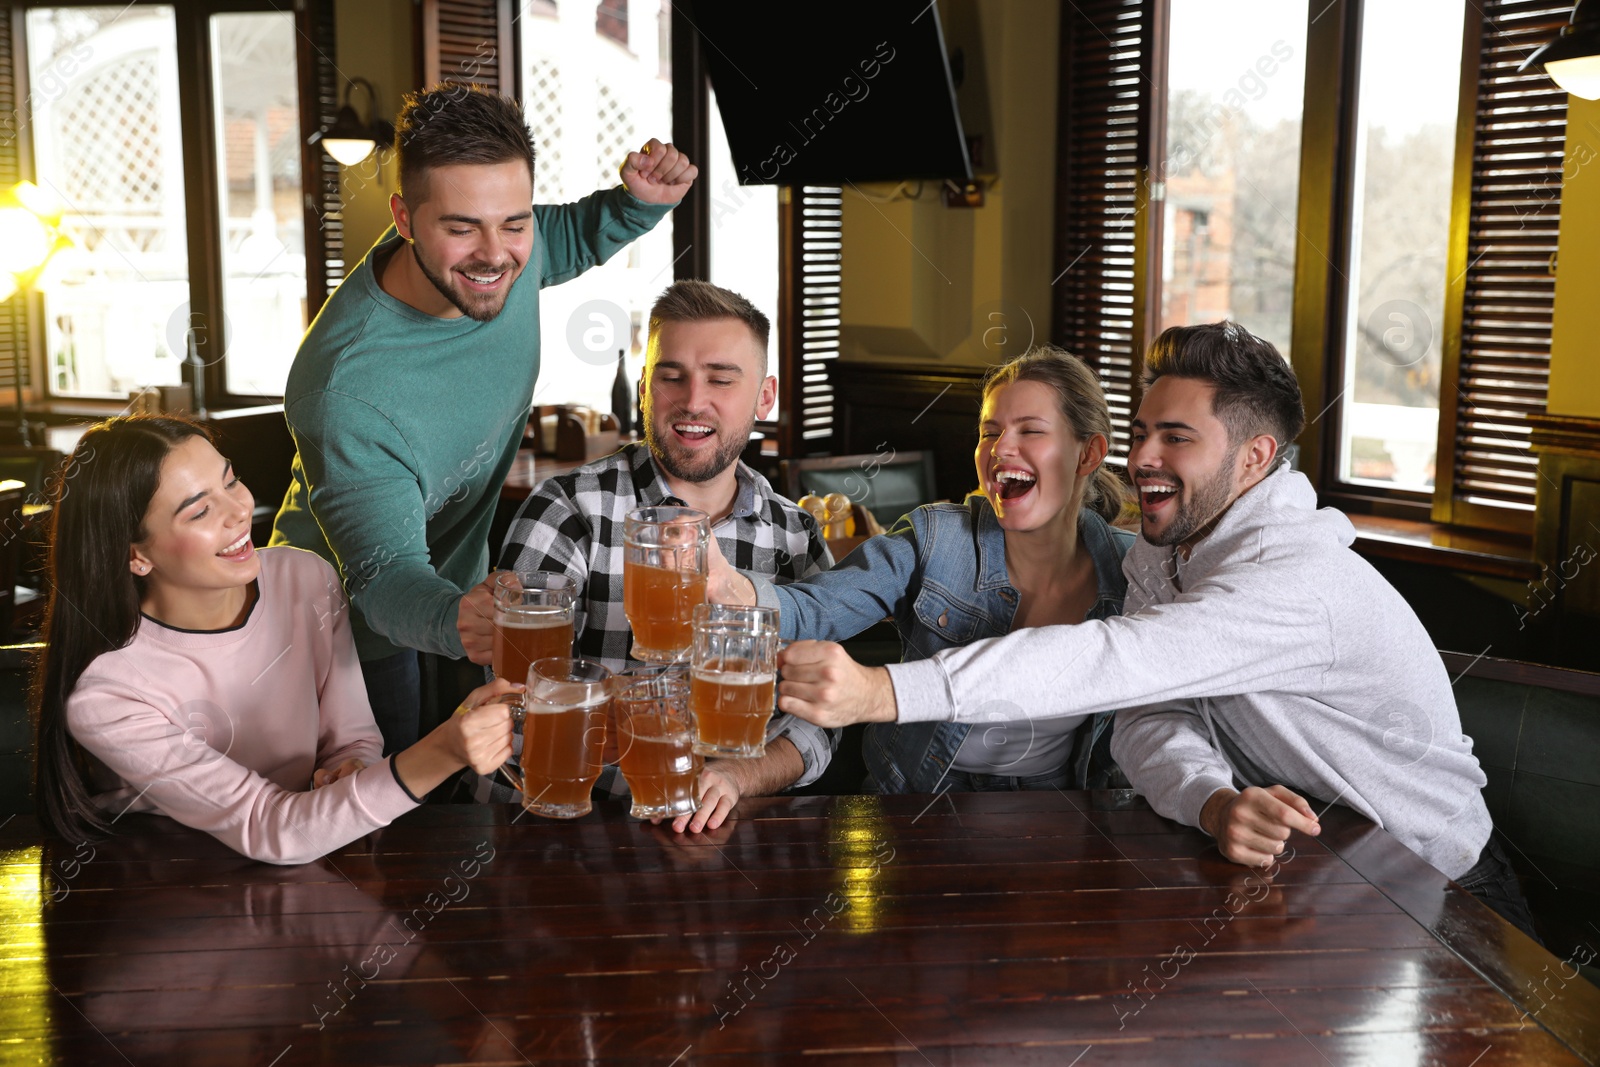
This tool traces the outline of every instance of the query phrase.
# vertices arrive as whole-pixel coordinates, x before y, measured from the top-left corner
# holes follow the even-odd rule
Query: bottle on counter
[[[617,420],[619,432],[624,438],[631,433],[633,426],[634,404],[631,385],[627,376],[625,365],[625,350],[619,350],[616,375],[612,387],[611,401],[613,413]]]

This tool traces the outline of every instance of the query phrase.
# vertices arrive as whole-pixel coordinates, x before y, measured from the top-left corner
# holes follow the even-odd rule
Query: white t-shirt
[[[1028,777],[1064,769],[1070,756],[1077,730],[1087,716],[1070,715],[1046,719],[1019,719],[974,724],[956,754],[952,764],[952,770],[968,773]]]

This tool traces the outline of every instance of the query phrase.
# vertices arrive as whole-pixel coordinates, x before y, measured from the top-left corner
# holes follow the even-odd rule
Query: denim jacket
[[[905,661],[929,658],[941,650],[1009,634],[1020,595],[1008,578],[1003,530],[987,498],[975,494],[962,504],[930,504],[912,511],[881,536],[870,538],[832,569],[782,587],[757,578],[758,602],[779,608],[783,638],[845,641],[890,615],[898,627]],[[944,778],[972,725],[949,722],[922,722],[902,724],[873,724],[867,728],[864,755],[877,787],[886,792],[935,792]],[[1111,526],[1095,512],[1080,511],[1079,542],[1089,553],[1098,579],[1098,596],[1085,619],[1096,620],[1120,614],[1127,585],[1120,564],[1135,536]],[[1070,758],[1073,788],[1102,788],[1123,783],[1108,753],[1113,711],[1094,715],[1078,733]]]

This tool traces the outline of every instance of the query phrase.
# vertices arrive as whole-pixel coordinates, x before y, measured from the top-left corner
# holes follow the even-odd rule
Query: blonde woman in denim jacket
[[[993,370],[985,382],[975,466],[980,488],[962,504],[928,504],[903,517],[885,534],[867,540],[832,570],[783,587],[733,570],[719,557],[712,561],[711,599],[726,602],[758,603],[778,608],[783,638],[841,642],[890,615],[898,625],[905,660],[928,658],[945,648],[1001,636],[1020,628],[1100,619],[1120,613],[1125,589],[1121,563],[1134,534],[1111,526],[1128,499],[1123,480],[1104,465],[1112,430],[1107,404],[1095,373],[1076,356],[1042,345]],[[936,722],[870,725],[863,746],[872,789],[883,792],[1121,787],[1127,783],[1108,755],[1113,713],[1033,721],[997,702],[991,724]]]

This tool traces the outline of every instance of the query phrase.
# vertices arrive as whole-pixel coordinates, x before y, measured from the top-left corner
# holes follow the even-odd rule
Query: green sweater
[[[456,624],[460,597],[488,574],[488,534],[501,485],[520,445],[539,368],[539,289],[563,282],[604,261],[652,227],[671,209],[643,203],[618,186],[564,206],[534,206],[534,252],[495,320],[427,316],[381,291],[374,273],[373,261],[400,243],[393,227],[384,234],[327,301],[301,343],[285,389],[285,416],[297,447],[287,491],[269,542],[314,550],[336,566],[353,606],[353,633],[362,660],[381,658],[406,648],[458,657],[464,654]]]

